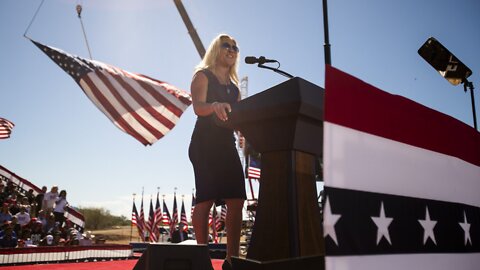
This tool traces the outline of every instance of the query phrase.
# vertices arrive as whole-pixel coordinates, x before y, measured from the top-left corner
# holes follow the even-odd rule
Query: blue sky
[[[194,181],[192,167],[186,155],[195,118],[192,108],[188,108],[174,129],[154,145],[147,148],[118,129],[95,107],[71,78],[23,36],[41,0],[2,0],[0,4],[0,60],[0,116],[16,123],[11,139],[0,141],[0,164],[37,185],[57,185],[68,192],[68,199],[73,206],[103,206],[113,213],[130,217],[132,193],[140,194],[144,186],[146,200],[155,195],[158,187],[170,206],[174,188],[180,196],[184,194],[188,210]],[[329,5],[330,39],[333,65],[383,90],[406,97],[473,126],[470,93],[463,93],[463,87],[451,85],[416,53],[429,36],[435,37],[473,71],[470,81],[478,88],[480,83],[480,33],[480,1],[470,0],[380,1],[330,0]],[[46,0],[27,35],[40,42],[86,58],[88,53],[75,7],[79,3],[83,5],[82,17],[94,59],[162,80],[188,91],[194,66],[201,60],[172,0]],[[281,62],[281,69],[324,87],[324,70],[322,0],[286,0],[202,1],[184,0],[183,3],[205,46],[219,33],[229,33],[237,39],[241,58],[251,55],[276,59]],[[240,77],[248,76],[250,96],[286,80],[283,76],[241,62],[239,70]],[[476,108],[480,110],[480,96],[476,90]]]

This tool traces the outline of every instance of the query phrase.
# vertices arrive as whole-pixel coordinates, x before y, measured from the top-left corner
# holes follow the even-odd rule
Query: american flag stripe
[[[0,139],[3,139],[10,138],[10,135],[14,126],[15,126],[14,123],[4,118],[0,118]]]
[[[328,160],[324,161],[325,179],[335,180],[328,183],[330,187],[344,188],[414,197],[420,197],[428,199],[448,201],[480,206],[480,197],[476,188],[479,184],[480,174],[480,167],[455,157],[417,147],[334,124],[325,121],[324,126],[324,135],[325,141],[324,150],[325,156],[348,157],[348,159],[342,158],[335,159],[335,163]],[[355,152],[341,145],[346,144],[355,145]],[[375,173],[361,168],[369,168],[375,163]],[[451,188],[453,179],[455,179],[455,188]],[[411,169],[421,165],[421,169]],[[333,175],[329,175],[330,172],[337,172]]]
[[[66,53],[59,49],[46,46],[31,40],[37,46],[65,71],[73,77],[90,100],[120,129],[133,137],[145,145],[151,145],[170,131],[175,125],[183,113],[191,103],[191,95],[167,83],[139,74],[135,74],[107,64],[92,60],[88,60]]]
[[[249,166],[248,171],[248,176],[249,178],[260,179],[261,175],[261,170],[258,168],[254,168],[256,167]]]

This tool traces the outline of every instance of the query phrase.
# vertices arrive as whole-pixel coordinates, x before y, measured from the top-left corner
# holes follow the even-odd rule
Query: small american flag
[[[14,123],[4,118],[0,118],[0,139],[5,139],[10,138],[10,135],[13,128],[15,126]]]
[[[226,219],[227,211],[227,207],[224,203],[224,205],[222,205],[221,210],[221,214],[220,219],[223,221],[227,220]]]
[[[176,229],[176,226],[178,222],[178,210],[177,206],[176,193],[174,193],[174,197],[173,208],[172,218],[170,226],[170,233],[173,234],[173,233]]]
[[[260,168],[261,166],[260,161],[255,158],[251,156],[249,158],[249,164],[247,173],[248,177],[248,178],[259,179],[260,179],[261,174],[261,170]]]
[[[150,201],[149,218],[146,226],[149,233],[149,238],[150,242],[157,242],[158,238],[157,239],[158,232],[157,234],[158,228],[157,226],[156,228],[155,220],[155,216],[153,207],[152,198]]]
[[[185,210],[183,198],[182,200],[181,213],[181,217],[180,222],[181,230],[186,231],[188,231],[189,225],[188,227],[188,222]]]
[[[133,203],[132,211],[131,224],[133,226],[137,226],[138,211],[137,210],[134,201]]]
[[[144,242],[145,238],[145,231],[146,227],[144,214],[143,199],[143,194],[142,197],[141,206],[139,218],[137,220],[137,227],[139,231],[140,236],[143,242]]]
[[[159,226],[161,226],[162,222],[162,211],[159,200],[159,193],[157,192],[156,206],[155,209],[154,227],[157,228],[156,233],[157,239],[159,239],[160,235]]]
[[[194,209],[195,207],[195,202],[196,200],[194,195],[192,192],[192,196],[191,211],[191,220],[193,220]]]
[[[135,74],[95,60],[87,60],[77,56],[71,55],[59,49],[47,46],[32,40],[34,44],[38,47],[77,82],[89,99],[120,129],[133,137],[145,145],[151,145],[170,131],[191,103],[191,96],[186,92],[166,83],[141,74]]]
[[[170,226],[171,222],[171,217],[166,204],[164,198],[163,200],[163,211],[162,220],[162,224],[166,226]]]
[[[218,231],[222,231],[225,227],[226,218],[227,212],[227,207],[225,204],[221,206],[221,211],[220,216],[217,220],[216,223],[216,230]]]
[[[211,215],[212,215],[212,224],[211,222],[212,235],[214,243],[218,243],[217,225],[218,220],[216,208],[216,206],[214,203],[213,207]]]

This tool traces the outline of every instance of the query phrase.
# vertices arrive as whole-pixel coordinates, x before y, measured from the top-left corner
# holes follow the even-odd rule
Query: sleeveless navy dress
[[[198,116],[192,136],[189,148],[189,157],[194,169],[196,190],[196,203],[213,200],[219,205],[224,204],[224,199],[240,198],[246,199],[244,172],[237,152],[235,139],[233,130],[221,127],[215,124],[216,115],[214,113],[207,116]],[[202,72],[208,77],[207,103],[220,102],[224,102],[232,104],[237,102],[239,93],[239,89],[232,82],[228,85],[222,85],[214,74],[210,70],[206,69],[198,72]]]

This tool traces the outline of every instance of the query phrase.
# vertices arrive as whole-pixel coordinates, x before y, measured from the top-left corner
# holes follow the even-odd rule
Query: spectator
[[[55,203],[58,198],[58,186],[54,185],[53,187],[52,185],[51,191],[46,193],[44,196],[42,205],[42,209],[44,210],[48,210],[53,211],[53,208]]]
[[[68,231],[67,237],[66,240],[66,245],[72,246],[79,245],[80,243],[80,241],[83,237],[79,231],[74,228],[70,228]]]
[[[54,211],[53,213],[55,217],[55,221],[60,223],[60,227],[62,227],[65,220],[65,216],[64,216],[66,208],[67,208],[68,204],[67,200],[66,199],[67,194],[65,190],[62,190],[59,195],[56,201],[55,202]]]
[[[5,186],[2,180],[0,180],[0,203],[4,204],[3,203],[7,200],[6,199],[8,196],[5,191]]]
[[[7,199],[7,201],[6,201],[9,205],[9,209],[11,214],[14,215],[16,215],[20,210],[17,203],[17,195],[15,194],[11,194]]]
[[[35,198],[36,206],[36,214],[38,217],[38,213],[42,210],[42,207],[44,196],[47,191],[47,187],[43,185],[42,190]]]
[[[37,220],[31,224],[31,233],[30,237],[33,245],[40,245],[40,242],[41,240],[45,235],[43,231],[42,221]]]
[[[11,221],[12,217],[12,215],[9,210],[9,204],[5,202],[5,203],[2,204],[2,207],[0,211],[0,224],[3,224],[7,221]]]
[[[22,230],[22,235],[18,242],[23,241],[23,247],[34,247],[37,245],[34,245],[32,240],[31,237],[31,229],[27,227],[24,227]],[[19,248],[20,247],[20,243],[18,243]]]
[[[53,241],[54,239],[52,234],[47,234],[40,242],[40,246],[52,246],[54,245],[54,241]]]
[[[18,213],[14,216],[17,218],[18,224],[22,227],[23,227],[28,224],[29,224],[31,217],[30,219],[30,215],[26,210],[26,208],[22,206],[19,213]]]
[[[22,229],[20,225],[19,223],[18,225],[18,220],[16,216],[12,216],[12,221],[11,219],[10,225],[15,233],[17,235],[15,236],[20,236],[21,234]]]
[[[46,224],[44,226],[44,232],[48,233],[52,233],[55,229],[55,219],[53,214],[52,213],[48,213],[46,217]]]
[[[31,211],[31,206],[29,202],[27,197],[22,197],[20,200],[20,204],[19,202],[18,207],[21,209],[23,206],[25,209],[25,211],[31,215],[32,214]]]
[[[6,195],[8,197],[15,194],[16,195],[15,187],[12,181],[8,181],[6,186],[4,190],[4,192]]]
[[[26,199],[27,197],[28,203],[29,204],[31,205],[35,203],[35,199],[34,190],[30,188],[25,195]]]
[[[9,248],[13,248],[17,246],[17,238],[16,234],[13,230],[13,229],[10,225],[6,225],[2,235],[0,237],[0,247]]]

